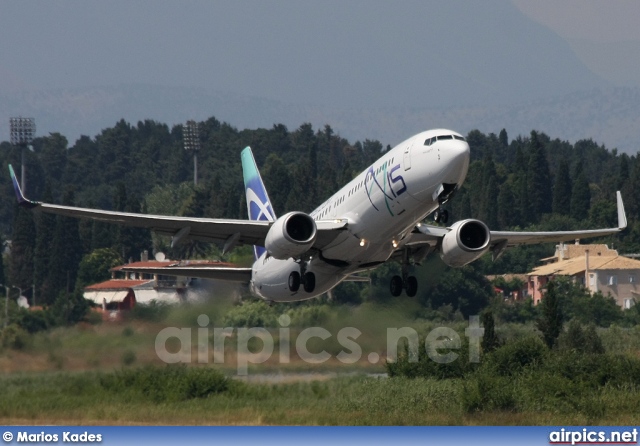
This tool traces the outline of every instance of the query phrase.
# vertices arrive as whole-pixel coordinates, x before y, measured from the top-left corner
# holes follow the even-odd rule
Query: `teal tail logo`
[[[275,221],[276,217],[256,164],[250,147],[247,147],[242,151],[241,156],[245,189],[249,219],[256,221]],[[265,251],[265,247],[254,246],[254,256],[257,260]]]

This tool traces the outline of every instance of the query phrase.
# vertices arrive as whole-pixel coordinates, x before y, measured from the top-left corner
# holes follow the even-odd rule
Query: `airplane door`
[[[405,148],[404,153],[404,161],[403,159],[404,167],[405,172],[411,168],[411,149],[412,145],[409,145]]]

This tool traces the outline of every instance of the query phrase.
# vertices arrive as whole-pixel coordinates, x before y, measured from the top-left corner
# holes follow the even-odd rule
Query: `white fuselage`
[[[288,280],[292,271],[299,271],[299,264],[293,259],[279,260],[264,254],[253,263],[251,287],[253,292],[267,300],[278,301],[291,301],[307,299],[327,292],[353,273],[371,268],[387,260],[398,249],[402,247],[405,237],[427,216],[439,207],[438,196],[444,184],[461,186],[466,176],[469,164],[469,146],[460,134],[449,130],[437,129],[420,133],[406,140],[389,151],[310,214],[314,220],[347,219],[347,228],[328,246],[323,249],[321,255],[314,255],[308,262],[307,271],[314,273],[316,278],[315,290],[309,294],[301,288],[295,292],[289,291]],[[452,137],[435,141],[436,136]],[[424,143],[431,139],[431,144]]]

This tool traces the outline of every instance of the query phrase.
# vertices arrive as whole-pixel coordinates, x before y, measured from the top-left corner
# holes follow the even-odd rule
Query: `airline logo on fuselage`
[[[388,171],[385,164],[380,173],[382,176],[382,185],[376,177],[376,172],[373,167],[370,167],[365,177],[365,188],[368,197],[373,207],[379,211],[378,207],[374,203],[371,196],[376,187],[383,193],[386,207],[391,216],[395,216],[389,204],[390,199],[392,202],[402,194],[407,191],[407,187],[403,177],[397,172],[402,165],[397,164],[390,169]]]

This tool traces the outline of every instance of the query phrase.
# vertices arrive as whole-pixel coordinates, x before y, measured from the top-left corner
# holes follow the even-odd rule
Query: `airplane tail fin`
[[[246,147],[241,153],[241,157],[249,220],[276,221],[276,216],[267,192],[258,170],[250,147]],[[254,246],[254,255],[255,259],[259,258],[263,253],[265,249],[262,247]]]

